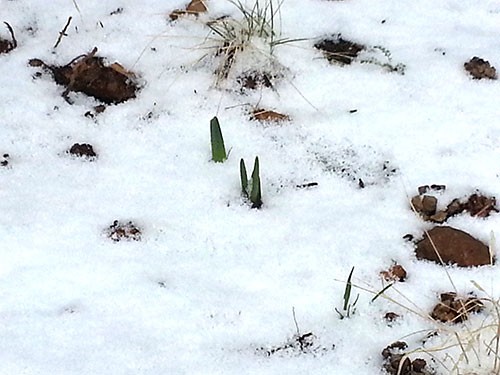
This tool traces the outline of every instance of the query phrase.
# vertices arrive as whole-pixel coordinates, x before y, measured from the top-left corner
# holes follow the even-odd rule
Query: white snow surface
[[[447,190],[438,197],[443,202],[479,191],[493,196],[499,193],[499,81],[471,79],[462,64],[477,55],[500,67],[500,5],[499,1],[283,0],[277,20],[283,37],[307,39],[277,46],[275,56],[281,77],[274,87],[242,92],[232,74],[222,87],[216,87],[214,48],[217,42],[204,22],[225,15],[242,16],[227,0],[207,0],[208,14],[169,21],[169,12],[186,7],[186,1],[80,0],[0,0],[0,19],[14,28],[19,47],[0,57],[0,154],[9,153],[9,166],[0,168],[0,374],[382,374],[382,348],[403,338],[412,349],[422,348],[425,334],[436,329],[436,323],[382,298],[370,303],[374,294],[354,287],[353,296],[360,294],[355,314],[349,319],[339,319],[346,278],[354,265],[353,283],[376,293],[385,285],[378,274],[396,261],[408,271],[408,279],[386,293],[403,305],[429,314],[442,292],[456,291],[498,298],[498,266],[463,269],[416,260],[412,244],[402,238],[408,232],[419,238],[429,226],[410,210],[409,199],[421,184],[446,184]],[[100,102],[83,94],[71,93],[72,106],[61,95],[64,90],[47,74],[35,79],[38,69],[28,66],[29,59],[38,58],[48,64],[63,65],[94,48],[110,63],[117,62],[136,73],[142,87],[136,98],[110,107],[93,119],[83,115]],[[392,73],[376,65],[357,62],[344,67],[328,63],[314,46],[319,39],[340,33],[346,39],[369,46],[382,46],[390,51],[393,62],[406,65],[404,74]],[[259,155],[264,205],[260,210],[253,209],[240,197],[239,160],[245,158],[248,169]],[[500,225],[498,213],[482,219],[463,214],[447,222],[487,243]],[[224,163],[211,162],[209,123],[213,116],[218,116],[230,158]],[[142,240],[113,242],[104,233],[114,220],[132,221],[142,229]],[[256,106],[288,114],[292,120],[276,125],[251,121],[247,112]],[[94,162],[70,156],[65,152],[75,143],[91,143],[99,156]],[[254,52],[236,62],[235,69],[257,69],[263,45],[256,41]],[[313,347],[277,350],[293,340],[298,334],[314,333]],[[482,352],[472,371],[486,374],[493,359]],[[52,49],[69,15],[74,18],[57,49]],[[390,327],[382,317],[390,310],[403,316]],[[448,374],[453,364],[444,367],[422,354],[439,374]],[[488,310],[466,324],[482,324]],[[318,187],[301,190],[295,186],[317,181]],[[9,40],[8,30],[1,25],[0,36]],[[475,280],[486,292],[479,291],[469,280]]]

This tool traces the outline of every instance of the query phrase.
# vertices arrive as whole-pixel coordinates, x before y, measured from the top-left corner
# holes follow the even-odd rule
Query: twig
[[[10,49],[13,49],[17,47],[17,40],[15,39],[14,32],[12,28],[9,23],[5,22],[4,23],[8,29],[10,34],[11,34],[12,42],[12,48]]]
[[[296,317],[295,309],[293,306],[292,309],[293,318],[297,332],[297,336],[300,337],[300,332],[298,324]]]
[[[53,47],[53,49],[56,49],[58,45],[59,45],[61,41],[63,36],[68,36],[66,33],[67,30],[71,22],[72,18],[71,16],[70,16],[67,21],[67,22],[64,27],[59,33],[58,39]]]

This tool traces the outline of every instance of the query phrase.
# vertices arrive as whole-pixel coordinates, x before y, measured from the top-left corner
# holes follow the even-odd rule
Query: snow
[[[168,13],[186,6],[183,0],[137,2],[132,0],[82,1],[54,1],[1,1],[1,19],[13,26],[19,46],[8,54],[0,55],[0,154],[9,153],[9,167],[0,168],[0,278],[0,374],[365,374],[382,372],[382,348],[404,337],[412,349],[421,347],[424,334],[443,326],[381,298],[370,304],[373,295],[360,289],[356,314],[341,321],[334,309],[341,309],[346,277],[354,265],[353,283],[376,293],[384,286],[378,274],[396,261],[408,271],[408,280],[387,293],[408,307],[413,303],[425,314],[431,311],[440,293],[453,290],[447,272],[462,295],[472,291],[484,296],[469,280],[474,280],[497,300],[497,266],[472,269],[445,268],[415,259],[412,245],[401,238],[408,232],[418,237],[430,227],[409,210],[409,199],[421,184],[446,183],[440,202],[466,196],[478,189],[485,194],[499,195],[499,171],[498,81],[472,80],[462,67],[475,54],[499,66],[500,4],[496,1],[370,1],[284,0],[280,11],[281,31],[288,38],[310,38],[276,47],[275,55],[284,77],[275,87],[242,94],[233,80],[215,88],[215,62],[208,57],[216,43],[203,21],[229,13],[238,18],[238,11],[226,0],[209,0],[209,14],[169,22]],[[93,120],[83,115],[99,102],[82,94],[72,94],[75,103],[70,105],[60,96],[64,90],[47,75],[37,79],[27,60],[38,57],[48,64],[64,65],[77,56],[91,51],[97,45],[98,54],[137,73],[143,86],[136,99],[109,107]],[[315,40],[340,33],[348,40],[389,49],[394,63],[405,64],[405,74],[389,73],[377,65],[356,63],[343,67],[329,64],[313,46]],[[238,168],[241,157],[250,165],[257,154],[260,160],[264,207],[260,210],[251,210],[241,199]],[[487,243],[500,224],[499,214],[482,219],[461,215],[447,222]],[[209,120],[217,114],[230,156],[224,164],[210,162]],[[115,220],[132,221],[143,231],[142,241],[111,241],[104,232]],[[288,114],[293,121],[279,125],[250,122],[247,112],[256,105]],[[293,309],[300,334],[314,333],[314,346],[304,351],[287,349],[266,357],[264,351],[286,345],[297,332]],[[94,162],[68,156],[65,151],[75,143],[91,143],[99,156]],[[266,53],[258,50],[237,64],[242,69],[255,67]],[[391,310],[404,316],[390,327],[381,317]],[[73,21],[57,49],[52,47],[70,15]],[[482,367],[473,370],[484,374],[493,358],[481,353]],[[316,188],[298,189],[296,185],[317,181]],[[387,176],[383,163],[397,170]],[[466,324],[481,324],[481,315]],[[363,190],[358,187],[359,177],[367,184]],[[339,172],[344,167],[353,178]],[[5,27],[0,35],[9,38]]]

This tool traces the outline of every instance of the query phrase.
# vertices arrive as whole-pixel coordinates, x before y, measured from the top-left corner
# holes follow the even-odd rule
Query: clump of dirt
[[[388,374],[393,375],[412,375],[425,374],[429,375],[433,373],[426,369],[427,364],[424,359],[418,358],[411,360],[408,355],[404,352],[408,347],[407,343],[402,341],[397,341],[383,349],[381,354],[384,359],[384,363],[383,367]]]
[[[401,317],[399,314],[392,312],[387,312],[383,317],[386,322],[390,325]]]
[[[321,40],[313,45],[314,47],[322,51],[326,59],[331,63],[336,63],[342,65],[347,65],[351,63],[366,47],[360,44],[343,39],[339,33],[338,35],[328,38]]]
[[[465,297],[457,297],[457,294],[453,292],[449,292],[440,294],[440,302],[432,310],[431,317],[442,322],[446,322],[457,323],[462,322],[468,319],[470,313],[478,313],[484,309],[484,305],[478,298],[473,296]]]
[[[175,9],[169,16],[171,20],[177,20],[179,17],[187,15],[193,15],[197,16],[201,13],[207,12],[207,8],[203,1],[204,0],[193,0],[186,6],[185,10]]]
[[[116,220],[109,227],[106,231],[107,237],[116,242],[124,240],[129,241],[140,241],[142,236],[141,230],[131,221],[126,223],[122,223]]]
[[[469,212],[470,216],[483,218],[489,216],[491,212],[500,212],[496,207],[496,201],[495,197],[489,197],[475,193],[470,196],[465,203],[461,203],[460,200],[456,199],[451,202],[447,209],[451,215],[460,213],[464,211]]]
[[[250,119],[255,121],[266,122],[273,122],[277,123],[281,122],[290,121],[290,117],[287,115],[276,112],[271,110],[259,109],[255,109],[252,113]]]
[[[4,53],[8,53],[17,47],[17,41],[15,37],[14,32],[11,26],[6,22],[4,22],[11,36],[11,40],[4,39],[0,37],[0,54]]]
[[[135,81],[136,75],[122,67],[120,64],[116,63],[106,66],[104,58],[96,56],[97,48],[94,48],[90,53],[79,56],[66,65],[62,66],[51,66],[38,59],[33,59],[29,62],[31,66],[44,68],[50,72],[57,83],[66,87],[62,95],[69,102],[69,92],[81,92],[107,104],[116,104],[124,102],[135,97],[139,87]]]
[[[478,57],[474,56],[470,61],[464,63],[464,67],[467,72],[475,79],[497,79],[496,69],[492,66],[491,66],[489,62]]]
[[[466,232],[447,226],[437,226],[425,233],[423,239],[417,242],[415,252],[418,259],[429,260],[439,264],[454,264],[461,267],[469,267],[474,266],[489,265],[494,262],[488,246],[476,239]]]
[[[405,269],[400,265],[399,264],[395,264],[392,266],[387,270],[380,272],[380,274],[384,280],[388,281],[388,282],[392,281],[396,281],[403,282],[405,281],[407,277],[407,273]]]
[[[97,115],[102,113],[105,111],[106,107],[105,105],[96,105],[98,106],[94,106],[93,109],[86,112],[85,112],[84,116],[91,119],[95,119]]]
[[[257,349],[257,352],[262,353],[267,356],[280,355],[289,355],[293,356],[303,354],[311,353],[316,354],[335,349],[335,345],[333,345],[329,348],[323,346],[317,343],[318,339],[312,332],[309,332],[304,334],[296,334],[289,340],[284,344],[277,346],[269,348],[261,347]]]
[[[439,223],[444,223],[447,219],[460,213],[467,212],[474,217],[488,217],[493,212],[500,212],[496,207],[496,201],[495,197],[490,197],[477,193],[472,194],[465,200],[456,198],[451,201],[444,210],[437,210],[438,198],[434,195],[427,195],[426,192],[440,192],[446,189],[446,185],[425,185],[418,187],[419,195],[414,196],[411,200],[411,206],[424,220]]]
[[[237,82],[241,87],[242,89],[246,89],[253,90],[258,89],[262,87],[269,88],[274,88],[273,81],[277,78],[276,75],[267,72],[251,71],[242,74],[237,77]]]
[[[0,166],[3,167],[7,167],[9,164],[10,155],[6,153],[4,153],[1,158],[0,161]]]
[[[75,143],[68,151],[68,153],[74,156],[87,158],[89,160],[95,160],[96,157],[97,159],[97,155],[93,149],[93,146],[89,144],[84,144],[86,143],[81,144]]]

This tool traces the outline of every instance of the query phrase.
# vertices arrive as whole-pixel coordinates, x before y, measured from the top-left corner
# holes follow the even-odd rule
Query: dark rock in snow
[[[439,226],[432,229],[425,234],[423,239],[416,244],[416,255],[418,259],[423,259],[441,263],[435,249],[437,250],[444,264],[454,264],[463,267],[486,265],[491,263],[489,248],[484,244],[467,233],[457,229],[445,226]]]
[[[93,146],[89,144],[81,144],[75,143],[69,150],[68,152],[72,155],[79,157],[85,157],[91,159],[93,159],[97,157],[97,155],[93,149]]]

